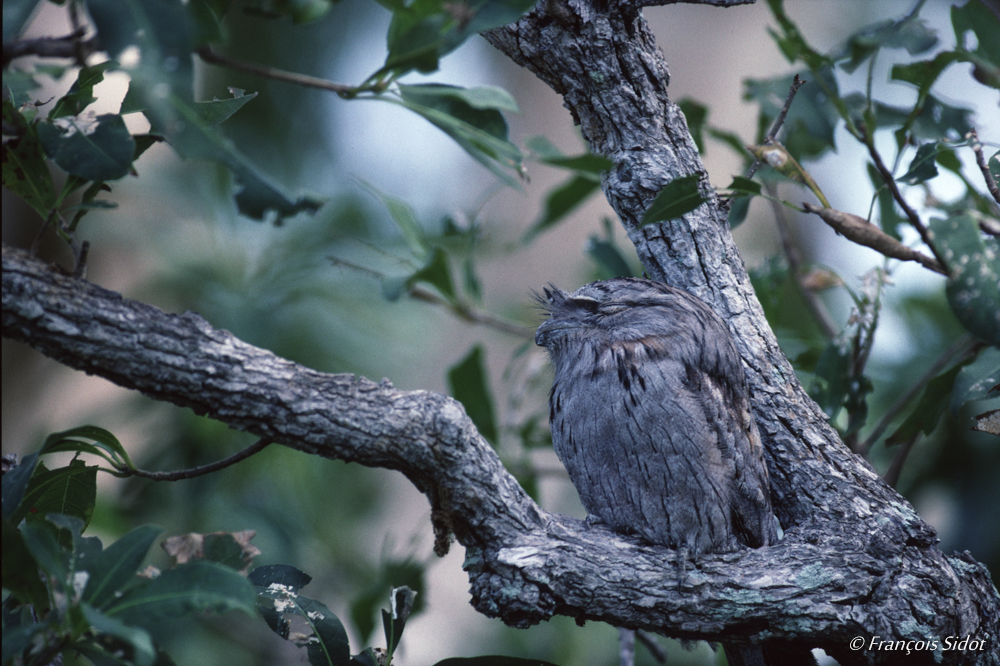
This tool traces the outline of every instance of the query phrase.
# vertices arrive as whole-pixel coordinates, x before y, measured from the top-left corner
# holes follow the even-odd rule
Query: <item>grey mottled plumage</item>
[[[555,379],[550,396],[550,422],[555,450],[566,467],[588,513],[617,531],[636,534],[650,542],[695,553],[732,551],[742,546],[759,547],[776,542],[776,529],[770,506],[768,477],[758,432],[750,414],[747,387],[739,355],[726,326],[704,303],[683,291],[650,280],[620,278],[589,284],[570,294],[550,287],[539,300],[551,315],[537,330],[536,343],[547,348],[555,367]]]

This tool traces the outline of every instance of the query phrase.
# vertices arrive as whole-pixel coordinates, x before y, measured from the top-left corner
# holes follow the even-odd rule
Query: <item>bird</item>
[[[679,551],[683,568],[687,557],[770,546],[778,542],[777,523],[771,508],[768,472],[761,440],[752,415],[748,386],[739,352],[726,324],[703,302],[686,291],[649,279],[620,277],[588,284],[569,294],[551,285],[535,298],[548,317],[537,329],[534,342],[547,350],[555,371],[549,398],[549,419],[554,449],[566,468],[586,510],[588,524],[600,523],[620,533],[633,535],[646,542]],[[738,642],[724,644],[730,664],[815,663],[806,648],[785,653],[785,644],[772,644],[773,663],[760,645]]]
[[[549,316],[537,329],[535,343],[547,349],[556,373],[549,398],[549,418],[554,448],[578,492],[590,522],[603,523],[615,531],[635,535],[648,542],[696,555],[767,546],[777,542],[777,526],[771,509],[768,474],[760,437],[751,414],[748,388],[739,353],[726,325],[707,305],[687,292],[649,279],[617,278],[587,284],[571,294],[549,285],[537,299]]]

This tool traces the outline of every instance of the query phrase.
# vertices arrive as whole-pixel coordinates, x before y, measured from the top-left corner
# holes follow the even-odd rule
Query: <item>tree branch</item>
[[[936,260],[908,247],[859,216],[828,208],[820,207],[804,202],[803,207],[807,212],[816,214],[836,231],[855,243],[874,249],[884,256],[904,261],[914,261],[935,272],[947,276],[947,270]]]
[[[934,545],[934,532],[857,457],[849,474],[863,483],[850,483],[822,459],[822,446],[810,450],[814,464],[824,464],[829,482],[808,492],[832,519],[790,529],[776,547],[699,557],[694,571],[673,552],[541,510],[521,489],[454,399],[429,392],[395,390],[386,379],[377,384],[361,377],[319,373],[242,342],[193,313],[170,314],[52,270],[23,251],[3,247],[2,335],[28,344],[56,360],[292,448],[315,455],[401,471],[427,496],[439,521],[465,546],[473,606],[514,626],[527,626],[558,614],[685,638],[718,640],[722,637],[786,638],[822,647],[846,663],[867,663],[845,647],[858,634],[917,640],[955,635],[982,635],[996,655],[997,638],[986,633],[1000,618],[1000,602],[986,570],[966,555],[947,559]],[[971,653],[954,663],[998,663]],[[792,470],[780,467],[774,471],[787,480]],[[909,602],[919,593],[919,609]]]

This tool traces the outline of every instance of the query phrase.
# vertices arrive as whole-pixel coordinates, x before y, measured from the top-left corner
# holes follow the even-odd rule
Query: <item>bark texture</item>
[[[18,250],[3,248],[3,336],[26,343],[58,361],[305,452],[403,472],[430,500],[439,532],[452,530],[466,550],[473,606],[514,626],[527,626],[559,614],[691,639],[783,639],[823,648],[843,664],[898,662],[904,650],[872,649],[872,641],[937,641],[938,650],[913,650],[906,663],[1000,664],[1000,599],[986,569],[967,553],[947,557],[936,547],[936,535],[901,497],[843,445],[799,383],[764,318],[716,199],[678,220],[642,227],[641,216],[660,189],[673,178],[696,173],[709,185],[680,110],[667,98],[668,68],[640,13],[641,1],[547,0],[516,23],[489,33],[488,40],[559,92],[594,150],[615,162],[603,186],[651,277],[692,293],[711,306],[731,330],[745,368],[771,481],[772,503],[786,534],[775,547],[701,556],[682,576],[675,553],[542,511],[518,486],[454,400],[429,392],[405,392],[353,375],[324,375],[242,342],[193,313],[169,314],[51,270]],[[946,652],[948,637],[978,639],[976,649]],[[855,637],[861,637],[864,649],[851,649]]]
[[[430,499],[440,530],[451,529],[466,550],[473,606],[514,626],[529,626],[558,614],[692,639],[784,638],[825,649],[845,663],[879,663],[899,652],[847,650],[848,641],[857,636],[902,640],[972,636],[986,641],[983,650],[942,654],[952,663],[998,664],[996,631],[1000,604],[987,570],[967,553],[946,558],[934,545],[934,533],[915,516],[902,497],[884,505],[873,496],[890,491],[864,466],[855,474],[864,481],[850,485],[831,467],[827,484],[809,490],[825,512],[845,517],[842,522],[810,522],[790,530],[778,545],[768,548],[699,556],[693,569],[673,552],[541,510],[522,490],[453,399],[432,392],[395,390],[387,380],[377,383],[355,376],[318,373],[241,341],[193,313],[170,314],[54,271],[20,250],[3,247],[2,335],[28,344],[60,362],[307,453],[401,471]],[[931,663],[933,652],[914,653],[915,662]]]

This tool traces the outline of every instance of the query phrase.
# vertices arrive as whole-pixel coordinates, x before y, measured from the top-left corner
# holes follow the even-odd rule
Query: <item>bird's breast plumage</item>
[[[773,543],[775,530],[770,508],[766,467],[755,426],[749,414],[749,400],[740,360],[727,328],[707,306],[686,293],[649,280],[621,278],[590,284],[571,294],[548,288],[544,304],[551,315],[539,328],[535,341],[548,348],[555,367],[555,379],[550,397],[550,417],[554,448],[566,467],[588,513],[617,531],[636,534],[650,542],[696,552],[728,551],[744,545],[757,546]]]

